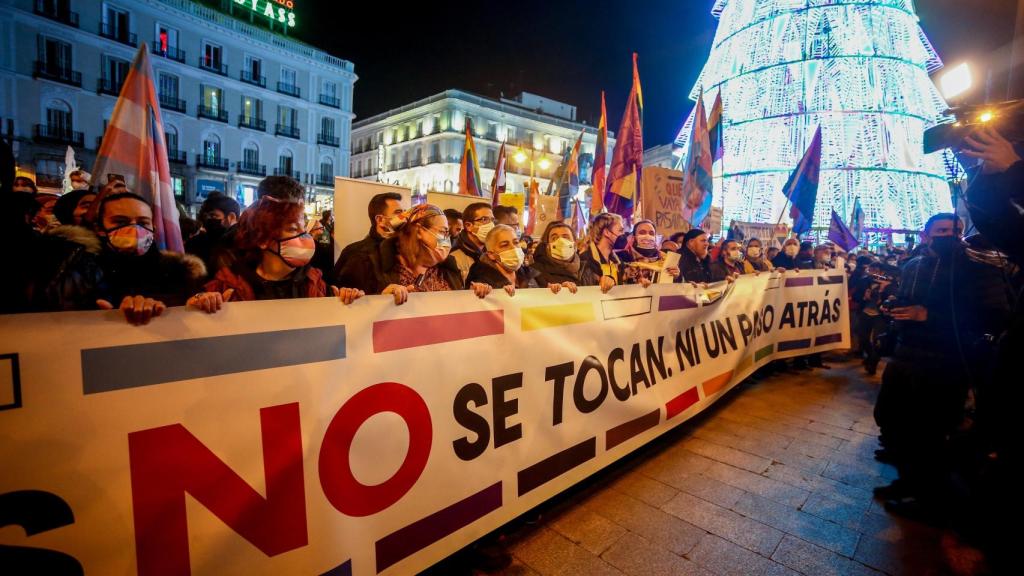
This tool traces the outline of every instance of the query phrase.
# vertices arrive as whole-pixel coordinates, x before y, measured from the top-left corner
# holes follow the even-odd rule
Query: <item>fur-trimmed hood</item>
[[[83,246],[87,252],[98,256],[102,249],[102,243],[98,236],[91,230],[81,226],[71,225],[62,225],[45,232],[45,235],[55,237]]]
[[[203,261],[194,255],[164,250],[160,252],[161,267],[163,267],[179,269],[184,277],[191,281],[201,281],[206,279],[207,275],[207,269]]]

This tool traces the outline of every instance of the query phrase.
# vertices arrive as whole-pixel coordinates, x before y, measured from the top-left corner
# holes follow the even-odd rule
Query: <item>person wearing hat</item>
[[[440,208],[427,204],[422,204],[402,216],[405,220],[396,226],[395,234],[382,242],[376,251],[368,252],[368,257],[350,263],[352,268],[349,278],[353,281],[348,286],[370,294],[384,294],[393,295],[396,305],[405,304],[411,292],[426,292],[460,290],[466,287],[459,268],[451,253],[451,241],[447,218]],[[483,298],[492,290],[487,284],[472,282],[469,286],[479,298]]]
[[[676,282],[683,282],[706,283],[713,282],[710,268],[709,245],[709,237],[706,231],[699,228],[691,228],[682,238],[682,245],[679,249],[680,259],[678,266],[680,273],[676,278]]]

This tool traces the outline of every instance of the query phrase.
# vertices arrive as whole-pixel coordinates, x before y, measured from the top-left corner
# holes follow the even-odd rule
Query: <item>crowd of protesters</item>
[[[706,231],[696,228],[663,239],[653,222],[643,219],[628,226],[618,214],[596,214],[581,238],[570,224],[550,222],[536,240],[521,233],[517,209],[478,201],[459,212],[422,204],[407,211],[399,194],[378,194],[367,205],[368,233],[333,257],[333,217],[326,211],[312,227],[307,221],[302,184],[285,176],[266,177],[258,186],[256,202],[243,210],[236,200],[217,192],[205,200],[194,223],[182,225],[186,254],[160,250],[154,241],[154,206],[116,180],[93,187],[84,171],[70,174],[71,189],[63,195],[40,193],[30,178],[0,175],[0,232],[12,250],[0,312],[9,313],[120,308],[129,323],[146,324],[170,306],[187,306],[213,314],[232,301],[333,296],[346,305],[368,294],[389,295],[400,306],[417,292],[468,290],[481,299],[496,291],[538,288],[575,293],[580,286],[595,286],[605,293],[623,284],[732,282],[741,275],[845,267],[848,273],[854,356],[861,359],[868,376],[886,359],[875,416],[882,433],[876,458],[897,466],[899,479],[875,491],[890,511],[928,520],[959,522],[972,528],[1000,521],[1001,499],[1014,494],[1007,481],[1019,455],[1018,443],[1010,440],[1016,391],[1007,391],[1023,330],[1017,303],[1021,285],[1020,222],[1007,223],[1024,187],[1024,162],[991,133],[976,153],[990,161],[978,187],[993,190],[992,197],[976,194],[970,205],[984,233],[964,240],[963,221],[955,214],[938,214],[929,219],[917,246],[845,253],[829,242],[818,244],[793,238],[778,241],[730,235],[714,244]],[[826,368],[818,354],[776,363],[768,370]]]

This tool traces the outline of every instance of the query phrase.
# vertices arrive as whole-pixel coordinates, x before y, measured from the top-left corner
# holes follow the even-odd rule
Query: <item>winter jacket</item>
[[[596,245],[591,241],[579,256],[580,260],[580,267],[578,284],[582,286],[598,286],[602,277],[609,276],[614,278],[616,284],[620,284],[622,276],[621,262],[613,250],[608,259],[604,259]]]
[[[77,226],[60,226],[40,236],[35,237],[32,243],[33,268],[30,272],[30,280],[25,287],[29,307],[25,311],[59,311],[95,309],[103,273],[97,258],[103,248],[99,239],[91,230]]]
[[[722,259],[718,259],[711,264],[709,269],[712,283],[726,280],[729,275],[736,274],[742,274],[743,271],[740,265],[732,265],[726,262]]]
[[[679,248],[680,260],[678,266],[680,270],[680,277],[676,279],[676,282],[687,282],[708,283],[713,281],[710,268],[710,257],[706,255],[704,259],[700,259],[688,248],[685,245]]]
[[[372,253],[377,251],[384,237],[377,233],[375,226],[371,228],[367,236],[360,240],[344,247],[334,265],[332,277],[334,284],[338,286],[351,286],[352,281],[350,277],[354,268],[360,266],[359,261],[369,258]]]
[[[367,258],[354,259],[349,263],[350,270],[342,287],[357,288],[362,290],[368,294],[380,294],[389,284],[400,284],[400,263],[398,253],[397,237],[392,237],[383,241],[376,251],[369,253]],[[464,289],[465,283],[453,256],[450,255],[447,259],[436,265],[453,291]]]
[[[478,261],[482,253],[475,245],[470,237],[470,233],[464,230],[459,236],[456,248],[451,253],[461,274],[464,282],[468,276],[470,268]]]
[[[482,259],[476,262],[470,269],[466,282],[467,287],[473,282],[484,283],[495,289],[500,289],[511,283],[506,276],[491,263]],[[516,289],[535,288],[539,287],[537,280],[539,274],[527,266],[522,266],[515,274],[515,285]]]
[[[98,261],[103,273],[103,278],[98,290],[98,296],[117,307],[125,296],[143,296],[161,301],[168,306],[183,306],[191,296],[200,291],[207,274],[205,266],[200,259],[192,255],[169,251],[161,251],[154,246],[145,254],[141,256],[118,254],[105,249],[98,255]]]
[[[314,298],[326,296],[327,287],[322,278],[322,271],[308,264],[281,281],[269,282],[259,277],[254,268],[239,263],[232,267],[220,269],[213,279],[204,286],[206,291],[223,293],[229,289],[235,290],[229,301],[247,301],[283,298]]]

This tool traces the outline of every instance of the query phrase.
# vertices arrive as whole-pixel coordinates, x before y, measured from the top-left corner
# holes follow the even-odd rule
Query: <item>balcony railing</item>
[[[261,164],[253,164],[242,162],[238,162],[236,169],[239,174],[243,174],[263,177],[266,176],[266,166]]]
[[[201,55],[198,60],[198,66],[202,69],[216,73],[224,76],[228,76],[228,65],[222,62],[207,58]]]
[[[320,133],[317,140],[318,144],[334,147],[340,147],[340,137],[334,136],[333,135]]]
[[[213,108],[200,104],[198,107],[198,117],[210,119],[226,123],[228,122],[228,112],[222,108]]]
[[[441,159],[440,155],[430,155],[427,159],[427,163],[429,164],[440,163]]]
[[[46,79],[78,87],[82,86],[82,77],[81,73],[74,70],[69,66],[59,66],[43,61],[34,61],[33,77]]]
[[[228,171],[228,160],[219,156],[208,156],[204,154],[196,154],[196,167],[206,168],[223,171]]]
[[[182,113],[186,113],[187,107],[186,101],[175,97],[167,96],[160,94],[159,99],[160,105],[162,109],[170,110]]]
[[[186,63],[186,52],[176,47],[169,46],[165,49],[160,47],[160,40],[156,39],[153,44],[151,50],[153,54],[161,56],[182,63]]]
[[[55,21],[78,28],[79,26],[79,14],[65,9],[60,9],[52,3],[41,0],[36,0],[34,10],[35,14],[40,15]]]
[[[239,115],[238,120],[238,127],[243,128],[248,128],[253,130],[264,131],[266,130],[266,122],[264,119],[250,116]]]
[[[134,47],[138,46],[137,35],[117,26],[107,23],[101,23],[99,29],[99,34],[103,37]]]
[[[325,186],[329,186],[334,184],[334,175],[324,174],[316,174],[315,185]]]
[[[319,99],[319,103],[323,105],[335,108],[340,108],[340,100],[336,97],[323,94],[320,94]]]
[[[275,124],[275,135],[289,137],[289,138],[300,139],[300,130],[298,127],[279,124]]]
[[[115,96],[119,96],[124,80],[124,79],[115,80],[107,78],[99,78],[97,81],[97,94],[106,94]]]
[[[287,176],[295,179],[301,182],[301,171],[285,169],[279,167],[275,168],[273,172],[275,176]]]
[[[280,93],[292,96],[297,98],[301,98],[301,90],[298,86],[278,81],[277,86],[277,91]]]
[[[240,80],[244,82],[265,88],[266,86],[266,77],[264,76],[254,74],[248,70],[243,70],[240,74]]]
[[[185,151],[174,149],[168,149],[167,151],[168,161],[172,163],[187,164],[187,156]]]
[[[43,124],[36,124],[34,127],[33,136],[36,141],[49,143],[66,144],[77,147],[82,147],[84,144],[84,136],[83,132],[74,131],[66,127]]]

